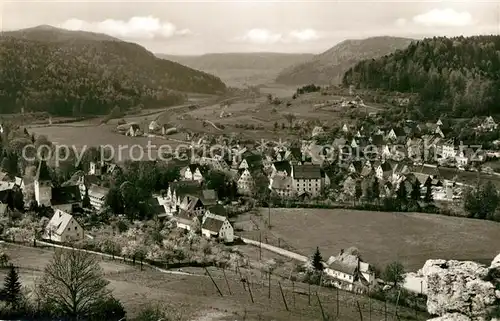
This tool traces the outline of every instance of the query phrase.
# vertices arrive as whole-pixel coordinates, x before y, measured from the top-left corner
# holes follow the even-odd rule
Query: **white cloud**
[[[254,44],[262,45],[266,45],[280,43],[305,42],[319,39],[320,37],[317,32],[313,29],[294,30],[286,34],[278,33],[267,29],[256,28],[250,30],[244,35],[240,37],[233,39],[238,42],[248,42]]]
[[[474,22],[470,13],[465,11],[463,12],[458,12],[452,9],[448,8],[449,9],[435,9],[423,14],[415,16],[413,19],[413,22],[427,27],[461,27],[470,25]]]
[[[304,29],[302,30],[295,30],[290,32],[289,37],[297,40],[303,42],[307,41],[316,40],[320,38],[317,32],[313,29]]]
[[[90,22],[77,19],[70,19],[61,24],[59,27],[71,30],[78,30],[103,33],[120,38],[129,39],[142,39],[169,38],[175,36],[185,36],[193,33],[188,29],[183,29],[179,30],[175,25],[169,22],[163,22],[159,19],[152,16],[148,16],[146,17],[131,17],[128,21],[108,19],[100,22]]]

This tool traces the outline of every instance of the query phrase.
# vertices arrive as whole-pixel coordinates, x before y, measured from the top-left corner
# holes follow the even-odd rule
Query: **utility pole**
[[[271,299],[271,272],[269,272],[268,277],[268,298]]]
[[[337,286],[336,291],[336,305],[337,309],[336,314],[337,312],[337,319],[339,316],[339,290]]]
[[[270,230],[271,226],[271,206],[270,208],[271,202],[271,196],[269,196],[268,207],[268,227]]]
[[[259,259],[261,262],[262,258],[262,243],[261,232],[259,232]]]

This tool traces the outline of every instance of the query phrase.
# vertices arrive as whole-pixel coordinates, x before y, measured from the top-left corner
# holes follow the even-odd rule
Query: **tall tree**
[[[398,190],[396,192],[397,198],[401,201],[406,201],[407,199],[407,191],[405,181],[402,181],[399,186]]]
[[[355,195],[354,193],[355,201],[361,200],[359,199],[361,198],[363,193],[361,183],[358,179],[355,184]]]
[[[394,287],[396,287],[401,284],[404,280],[404,266],[399,262],[391,262],[385,269],[383,275],[383,279],[387,282],[391,283]]]
[[[322,256],[320,252],[319,247],[317,247],[316,250],[313,255],[312,261],[312,265],[315,270],[319,272],[323,271],[323,269],[324,269]]]
[[[379,181],[377,177],[375,177],[372,184],[372,194],[375,198],[378,202],[378,200],[380,196],[380,185]]]
[[[102,270],[94,256],[86,252],[75,250],[57,250],[54,255],[51,261],[46,267],[41,281],[37,286],[37,293],[40,301],[44,306],[49,307],[59,316],[63,315],[75,319],[84,319],[92,314],[94,310],[98,309],[102,302],[108,299],[111,292],[106,288],[109,282],[104,279]]]
[[[415,179],[415,181],[413,185],[412,184],[411,198],[412,200],[419,201],[421,197],[421,185],[418,179]]]
[[[12,264],[9,269],[8,273],[5,278],[4,283],[3,293],[5,297],[5,300],[9,306],[13,309],[17,309],[21,303],[22,297],[22,287],[17,270]]]

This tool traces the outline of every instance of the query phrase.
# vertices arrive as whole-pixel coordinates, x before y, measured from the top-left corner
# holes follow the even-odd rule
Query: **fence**
[[[318,320],[318,316],[324,320],[354,320],[359,317],[363,320],[373,320],[396,321],[405,316],[411,316],[413,320],[426,320],[425,316],[408,308],[397,308],[391,304],[375,300],[368,297],[336,289],[315,286],[302,283],[297,283],[283,277],[268,273],[252,274],[253,270],[248,270],[241,266],[236,266],[232,269],[225,269],[214,267],[205,268],[206,274],[198,274],[175,271],[168,271],[144,262],[141,266],[146,268],[164,273],[188,276],[201,278],[201,282],[213,287],[214,293],[224,297],[247,297],[248,301],[245,318],[260,315],[274,315],[274,313],[288,313],[290,320]],[[74,249],[100,256],[102,259],[117,260],[129,263],[133,263],[131,259],[82,249]],[[37,245],[54,248],[72,249],[74,248],[38,241]],[[108,276],[130,272],[130,270],[123,270],[104,274]],[[23,265],[20,268],[41,271],[39,267]]]

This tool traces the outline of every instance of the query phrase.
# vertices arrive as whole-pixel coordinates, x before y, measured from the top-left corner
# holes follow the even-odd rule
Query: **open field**
[[[485,221],[418,213],[396,213],[344,210],[306,209],[271,209],[271,230],[266,229],[265,224],[260,224],[261,231],[256,230],[238,233],[257,241],[261,232],[263,241],[266,237],[271,245],[278,245],[278,237],[281,246],[307,256],[311,256],[316,247],[319,247],[325,259],[332,255],[336,255],[340,250],[353,246],[357,247],[366,261],[381,268],[395,260],[401,261],[409,271],[419,270],[427,259],[444,259],[473,260],[488,264],[500,251],[500,223]],[[260,210],[262,216],[251,218],[261,222],[268,219],[268,208]]]
[[[166,152],[170,148],[174,151],[180,143],[173,140],[169,140],[157,137],[131,137],[119,134],[113,131],[115,126],[111,125],[89,126],[54,126],[48,127],[35,127],[27,129],[30,133],[33,132],[37,135],[44,135],[55,144],[73,147],[79,150],[85,146],[88,148],[95,146],[108,145],[113,147],[116,162],[120,162],[129,159],[137,160],[142,159],[146,160],[149,159],[147,146],[150,145],[150,154],[152,159],[157,159],[160,146],[166,146],[161,150]],[[185,136],[181,134],[176,134],[168,137],[181,139]],[[131,146],[142,146],[142,153],[140,148]]]
[[[252,294],[243,288],[235,271],[226,270],[228,284],[226,284],[221,270],[210,268],[210,272],[224,296],[220,296],[210,279],[203,274],[203,270],[198,270],[199,275],[189,276],[169,275],[146,268],[142,272],[136,267],[106,260],[101,263],[114,295],[124,304],[129,316],[133,316],[142,308],[149,304],[163,304],[172,314],[180,316],[180,320],[202,321],[257,320],[321,320],[321,314],[315,293],[317,290],[325,312],[333,316],[337,310],[337,292],[332,289],[311,287],[310,306],[307,293],[310,291],[307,285],[281,280],[284,294],[290,311],[286,311],[278,285],[278,279],[272,278],[271,299],[267,298],[269,290],[265,282],[260,282],[251,276],[246,269],[241,269],[242,275],[250,275]],[[21,279],[26,286],[32,285],[35,279],[40,276],[45,265],[49,262],[53,250],[3,244],[4,250],[20,268]],[[371,309],[374,320],[383,319],[383,303],[372,300],[371,305],[367,298],[348,293],[339,290],[339,320],[352,321],[359,321],[360,317],[356,307],[357,300],[366,319]],[[409,320],[409,316],[414,316],[415,312],[401,307],[399,313],[403,320]],[[394,305],[387,304],[388,321],[395,321],[393,317]],[[426,320],[426,315],[420,315],[416,318],[410,320]],[[5,271],[0,271],[1,276],[5,276]],[[254,303],[250,300],[253,295]]]
[[[185,135],[182,131],[186,131],[216,135],[225,134],[238,134],[245,138],[252,139],[293,139],[298,134],[296,130],[287,129],[290,124],[286,118],[287,114],[293,114],[296,118],[293,124],[299,124],[301,128],[305,121],[328,126],[352,121],[346,117],[349,107],[331,106],[318,107],[317,104],[339,100],[341,97],[334,95],[323,95],[319,93],[304,94],[292,101],[291,96],[296,88],[277,86],[264,87],[262,92],[270,92],[282,98],[282,103],[278,105],[269,104],[265,96],[253,99],[238,98],[227,107],[221,107],[220,103],[213,104],[214,97],[193,97],[189,100],[200,105],[197,109],[190,109],[188,104],[160,109],[145,109],[140,114],[130,115],[123,117],[128,122],[137,122],[145,132],[151,120],[157,120],[160,125],[167,124],[178,128],[182,132],[168,137],[170,139],[139,137],[129,137],[113,132],[117,125],[118,119],[111,120],[108,124],[102,125],[99,118],[69,124],[39,125],[28,126],[28,130],[38,135],[46,135],[51,141],[66,145],[73,145],[78,148],[84,146],[111,145],[117,149],[119,145],[135,145],[146,146],[149,140],[155,146],[168,144],[174,151],[179,142],[185,140]],[[130,152],[128,147],[119,159],[140,159],[140,150]],[[370,112],[378,109],[361,107],[360,111]],[[152,158],[157,158],[157,149],[152,147]],[[208,121],[223,129],[219,130],[203,121]],[[308,135],[306,130],[303,134]],[[225,115],[221,116],[223,110]]]

